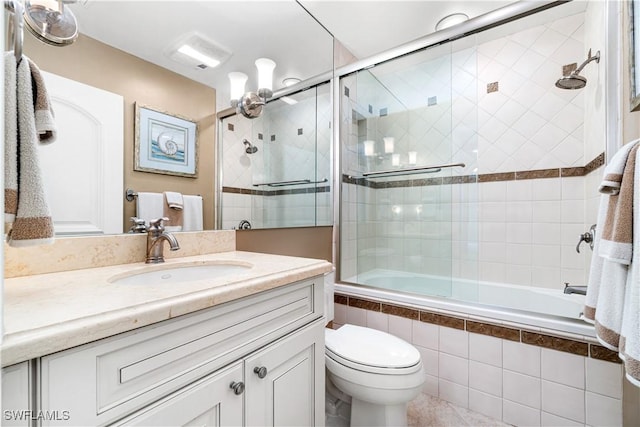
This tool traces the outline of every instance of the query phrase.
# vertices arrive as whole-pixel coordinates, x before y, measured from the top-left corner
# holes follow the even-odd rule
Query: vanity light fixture
[[[435,30],[438,31],[445,29],[468,20],[469,16],[464,13],[454,13],[444,17],[438,21],[435,27]]]
[[[247,79],[247,75],[239,72],[233,72],[228,74],[230,82],[230,103],[232,107],[236,108],[237,113],[241,113],[245,117],[252,119],[260,116],[262,112],[263,107],[266,103],[267,99],[273,95],[272,87],[273,73],[276,64],[273,60],[266,58],[260,58],[255,61],[258,72],[258,90],[255,92],[245,92],[245,86]]]

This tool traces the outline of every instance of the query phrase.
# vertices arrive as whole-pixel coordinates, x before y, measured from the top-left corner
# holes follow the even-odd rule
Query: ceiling
[[[165,0],[83,0],[69,6],[76,15],[81,33],[167,69],[217,89],[219,109],[227,108],[229,99],[227,74],[232,71],[242,71],[248,75],[247,89],[254,89],[257,84],[257,74],[253,61],[261,56],[273,59],[277,64],[274,74],[274,90],[283,88],[282,80],[287,77],[296,77],[304,80],[331,70],[333,63],[333,36],[358,59],[363,59],[433,32],[437,21],[450,13],[461,12],[474,17],[514,2],[510,0],[435,1],[431,0],[397,1],[321,0],[235,0],[169,1]],[[166,52],[184,36],[195,31],[233,55],[220,66],[203,70],[172,60]]]

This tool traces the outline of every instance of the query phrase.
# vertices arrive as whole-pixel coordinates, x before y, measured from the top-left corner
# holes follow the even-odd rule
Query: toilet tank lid
[[[413,366],[420,362],[420,354],[414,346],[399,338],[387,333],[369,328],[352,325],[344,325],[332,333],[325,335],[325,344],[328,350],[343,358],[363,365],[388,368],[403,368]]]

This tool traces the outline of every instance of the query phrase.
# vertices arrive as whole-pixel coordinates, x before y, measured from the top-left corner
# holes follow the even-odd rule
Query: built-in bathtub
[[[363,298],[380,300],[465,318],[475,318],[500,324],[511,323],[527,329],[548,329],[558,334],[570,336],[575,334],[586,337],[595,337],[594,327],[582,320],[582,314],[585,296],[576,294],[565,295],[561,289],[551,289],[427,275],[380,269],[375,269],[359,275],[342,284],[336,284],[336,292]]]

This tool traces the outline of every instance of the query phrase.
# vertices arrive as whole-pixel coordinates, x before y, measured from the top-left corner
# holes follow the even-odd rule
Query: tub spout
[[[587,290],[587,286],[570,286],[568,282],[565,282],[564,294],[575,294],[586,295]]]

